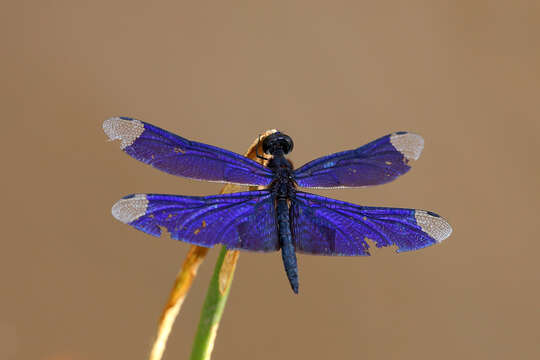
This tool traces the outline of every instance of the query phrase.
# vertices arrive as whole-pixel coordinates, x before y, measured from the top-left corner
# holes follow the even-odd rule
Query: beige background
[[[100,123],[115,114],[137,117],[181,135],[242,153],[264,129],[277,128],[292,136],[296,145],[291,157],[297,166],[319,156],[359,146],[392,131],[407,130],[422,134],[426,141],[423,155],[410,173],[393,183],[373,188],[326,191],[317,193],[365,205],[427,208],[444,215],[454,227],[454,234],[441,245],[400,256],[385,248],[370,258],[336,258],[299,256],[301,295],[292,295],[278,254],[242,254],[216,345],[214,359],[537,359],[540,354],[539,180],[540,80],[540,6],[538,1],[410,1],[404,2],[251,1],[27,1],[3,8],[2,95],[2,249],[0,257],[0,359],[145,359],[154,335],[157,320],[188,245],[169,240],[150,237],[112,219],[110,206],[123,195],[140,191],[193,195],[217,194],[221,186],[173,177],[141,164],[122,153],[117,144],[107,142]],[[173,332],[165,359],[187,359],[205,291],[217,254],[215,248],[202,268]]]

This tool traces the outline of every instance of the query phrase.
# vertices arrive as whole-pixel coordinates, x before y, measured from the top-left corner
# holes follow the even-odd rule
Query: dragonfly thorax
[[[277,167],[273,168],[275,176],[274,180],[270,186],[270,188],[277,198],[283,198],[287,199],[293,197],[295,192],[295,183],[292,174],[292,168],[289,161],[283,157],[277,159],[284,159],[283,160],[288,166]],[[276,159],[275,158],[271,160],[271,164]]]

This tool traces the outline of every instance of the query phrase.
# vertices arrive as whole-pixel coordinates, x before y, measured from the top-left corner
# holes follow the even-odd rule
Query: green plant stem
[[[190,360],[208,360],[210,358],[219,324],[227,299],[233,275],[232,272],[228,280],[223,293],[220,292],[219,281],[220,273],[227,251],[225,247],[223,246],[217,260],[214,272],[208,288],[205,301],[202,310],[198,327],[193,344]]]

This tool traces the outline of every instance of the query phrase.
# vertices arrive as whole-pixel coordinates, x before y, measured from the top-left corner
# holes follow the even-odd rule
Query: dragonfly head
[[[287,135],[280,132],[276,132],[269,135],[264,139],[262,144],[264,153],[273,155],[279,149],[283,150],[284,155],[292,151],[294,144],[291,138]]]

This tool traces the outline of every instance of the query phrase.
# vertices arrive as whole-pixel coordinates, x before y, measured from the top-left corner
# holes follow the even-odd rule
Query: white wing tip
[[[421,228],[425,232],[439,243],[441,242],[450,236],[453,230],[449,223],[445,219],[434,213],[423,210],[415,210],[415,218],[417,223]]]
[[[144,132],[144,125],[141,121],[134,119],[129,119],[118,117],[111,117],[103,122],[103,129],[106,134],[110,140],[121,140],[121,150],[133,144],[136,139]]]
[[[135,220],[146,214],[147,209],[148,205],[148,200],[145,194],[137,194],[121,199],[114,204],[111,210],[113,216],[118,220],[124,223],[130,223]]]
[[[395,132],[390,137],[390,141],[392,145],[397,150],[403,154],[407,160],[416,160],[419,158],[424,146],[424,139],[420,135],[412,133],[406,132]]]

